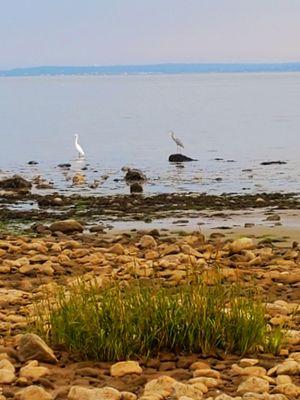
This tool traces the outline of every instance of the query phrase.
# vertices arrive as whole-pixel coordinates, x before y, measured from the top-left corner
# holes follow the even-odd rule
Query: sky
[[[0,0],[0,69],[18,67],[48,65],[113,65],[167,63],[242,62],[279,62],[300,61],[300,0]]]

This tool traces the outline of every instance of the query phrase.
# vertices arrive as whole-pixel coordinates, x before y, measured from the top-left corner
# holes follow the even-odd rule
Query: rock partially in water
[[[143,193],[143,189],[142,185],[136,182],[130,185],[130,193]]]
[[[28,162],[28,165],[36,165],[40,164],[36,161],[32,160]]]
[[[269,165],[283,165],[288,163],[286,161],[282,161],[280,160],[278,161],[265,161],[260,163],[260,165],[266,166]]]
[[[57,165],[59,166],[57,167],[62,168],[71,168],[71,164],[69,163],[62,163]]]
[[[13,175],[12,177],[4,179],[0,182],[0,188],[5,190],[22,191],[30,191],[31,188],[33,184],[22,177],[18,175]]]
[[[85,175],[78,173],[76,173],[73,177],[72,179],[73,185],[78,186],[84,185],[86,183],[86,179]]]
[[[178,153],[176,154],[171,154],[169,157],[169,162],[181,162],[198,161],[196,160],[191,158],[185,155]]]
[[[144,181],[147,179],[145,174],[140,170],[138,169],[133,169],[125,167],[127,168],[122,168],[122,170],[127,171],[125,176],[125,180],[128,181]]]

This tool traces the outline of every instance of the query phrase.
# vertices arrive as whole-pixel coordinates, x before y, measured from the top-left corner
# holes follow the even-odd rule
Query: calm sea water
[[[216,193],[229,192],[292,191],[300,192],[300,73],[279,73],[239,74],[222,74],[170,75],[35,77],[0,78],[0,169],[4,175],[17,172],[29,177],[40,175],[53,182],[56,190],[104,194],[111,193],[128,193],[128,188],[122,180],[121,166],[129,165],[141,168],[150,180],[145,186],[145,193],[184,191]],[[168,163],[169,154],[176,152],[176,147],[167,134],[171,128],[185,145],[184,153],[199,161],[185,164],[183,168]],[[83,171],[89,184],[96,179],[101,182],[97,189],[73,188],[69,179],[86,165],[88,169]],[[79,134],[80,142],[86,153],[86,161],[78,161],[74,145],[74,132]],[[275,166],[261,166],[260,161],[283,160],[288,164]],[[66,173],[57,168],[57,164],[71,161],[72,169]],[[29,160],[39,161],[38,166],[27,166]],[[109,175],[104,182],[103,175]]]

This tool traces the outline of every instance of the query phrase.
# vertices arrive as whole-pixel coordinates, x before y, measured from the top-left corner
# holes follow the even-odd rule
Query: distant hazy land
[[[165,64],[143,65],[127,65],[105,66],[50,66],[28,67],[4,70],[0,70],[0,77],[34,76],[53,75],[97,75],[148,74],[184,74],[207,73],[241,73],[278,72],[300,72],[300,61],[293,63],[265,63],[239,64],[235,63],[229,64]]]

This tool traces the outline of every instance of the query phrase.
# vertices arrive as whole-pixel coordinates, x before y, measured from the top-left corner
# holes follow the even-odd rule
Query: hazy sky
[[[213,62],[300,61],[300,0],[0,0],[0,68],[8,68],[18,66],[53,65],[84,65],[137,64],[167,62]]]

